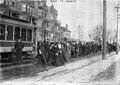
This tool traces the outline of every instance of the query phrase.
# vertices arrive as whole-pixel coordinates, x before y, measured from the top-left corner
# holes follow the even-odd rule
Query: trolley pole
[[[117,56],[118,54],[118,33],[119,21],[119,7],[120,9],[119,2],[117,6],[118,7],[114,7],[117,9],[117,24],[116,37],[116,49],[117,47],[116,51]]]
[[[103,0],[103,44],[102,55],[102,59],[105,59],[106,55],[106,26],[107,28],[106,23],[106,18],[107,20],[106,16],[107,6],[106,7],[107,3],[106,5],[106,0]]]

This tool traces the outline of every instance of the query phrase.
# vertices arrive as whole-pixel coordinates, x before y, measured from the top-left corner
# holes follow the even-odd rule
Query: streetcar
[[[34,26],[31,25],[31,26],[24,23],[22,22],[24,21],[23,19],[21,23],[19,19],[19,24],[18,21],[12,20],[13,19],[8,19],[9,17],[6,18],[4,15],[0,15],[2,18],[1,20],[0,18],[0,54],[1,58],[0,59],[1,61],[5,61],[5,60],[9,61],[11,60],[11,56],[13,53],[14,45],[17,39],[21,36],[22,40],[23,44],[24,43],[23,53],[24,57],[27,53],[28,55],[28,52],[31,52],[33,48],[33,42]]]

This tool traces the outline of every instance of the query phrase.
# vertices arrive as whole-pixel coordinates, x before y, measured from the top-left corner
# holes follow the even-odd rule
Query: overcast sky
[[[82,36],[86,42],[87,41],[90,40],[88,34],[89,33],[91,33],[92,29],[94,29],[97,25],[101,25],[102,23],[102,18],[103,20],[102,16],[103,12],[102,7],[103,7],[102,3],[103,4],[102,0],[76,0],[76,2],[72,2],[72,3],[65,2],[65,0],[62,1],[64,1],[63,3],[58,1],[57,3],[53,3],[50,2],[46,3],[50,6],[52,4],[53,4],[58,11],[58,20],[60,20],[62,24],[62,26],[66,26],[64,25],[67,24],[69,25],[69,29],[73,32],[71,32],[71,37],[78,38],[78,25],[80,25],[80,29],[82,32]],[[115,5],[112,0],[107,0],[107,29],[111,29],[111,31],[115,30],[116,28],[116,11],[114,7],[115,7]],[[115,0],[115,3],[117,3],[117,0]]]

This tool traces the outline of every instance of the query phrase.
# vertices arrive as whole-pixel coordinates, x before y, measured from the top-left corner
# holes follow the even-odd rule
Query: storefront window
[[[22,41],[26,41],[26,29],[24,27],[21,32],[22,32],[21,37],[22,37]]]
[[[1,24],[0,25],[0,40],[5,40],[5,25]]]
[[[20,27],[15,27],[15,32],[14,37],[16,41],[20,36]]]
[[[13,40],[13,26],[7,26],[7,40]]]
[[[32,30],[30,29],[28,29],[27,34],[27,41],[32,41]]]

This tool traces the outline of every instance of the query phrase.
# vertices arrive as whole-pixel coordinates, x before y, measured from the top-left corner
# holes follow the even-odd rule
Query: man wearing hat
[[[15,43],[14,47],[16,52],[16,62],[19,64],[21,64],[22,60],[22,50],[24,47],[24,45],[21,39],[21,37],[19,37]]]

